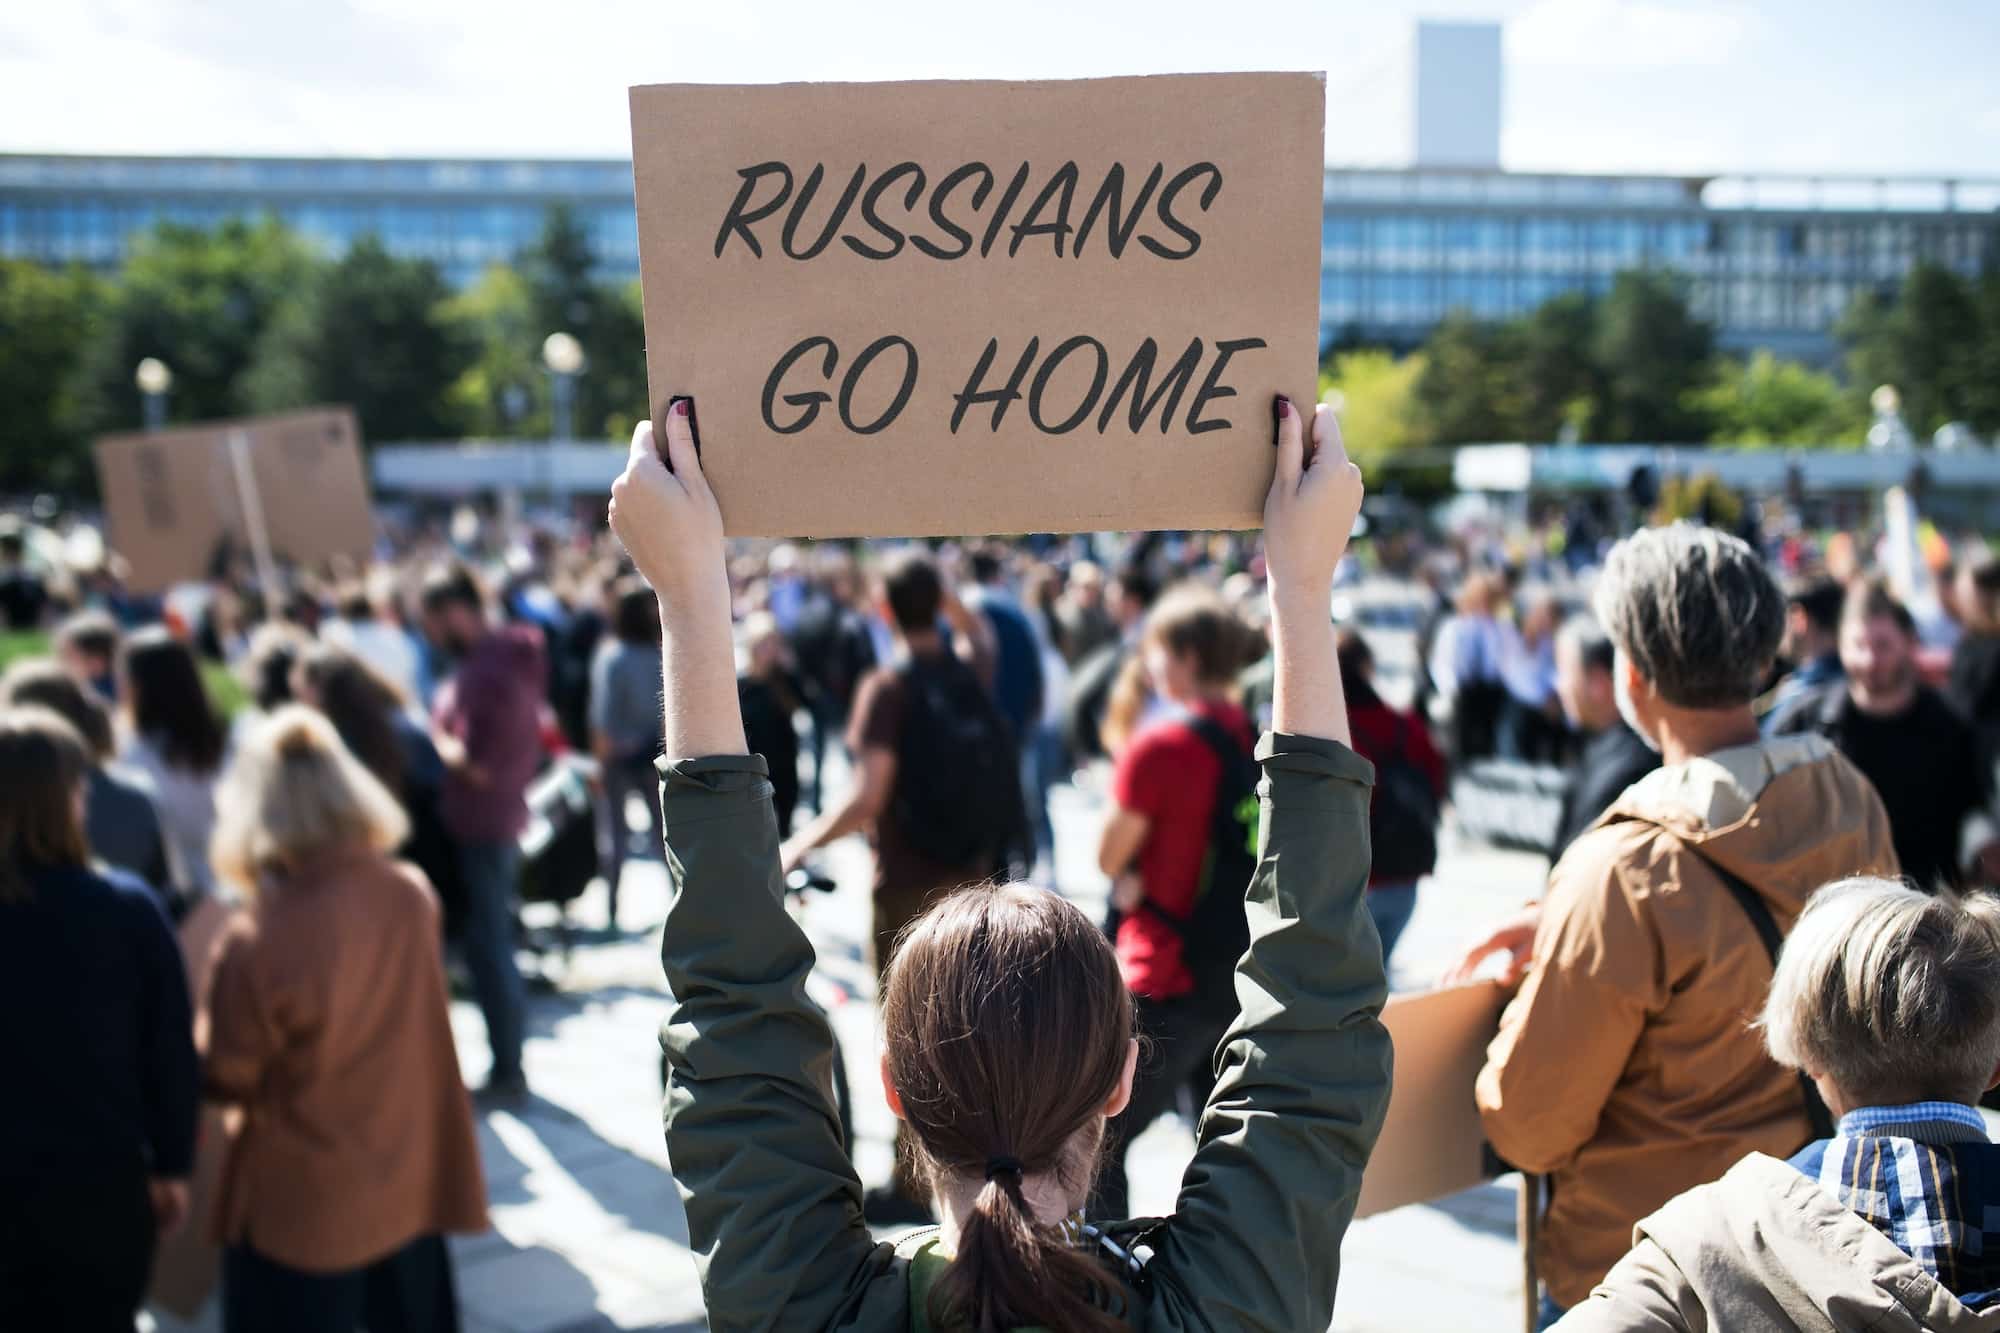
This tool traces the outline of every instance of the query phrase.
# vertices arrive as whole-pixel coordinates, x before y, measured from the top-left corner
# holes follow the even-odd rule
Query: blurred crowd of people
[[[0,978],[15,1006],[60,1017],[0,1036],[9,1068],[38,1070],[36,1097],[9,1102],[0,1173],[47,1207],[0,1261],[0,1311],[36,1328],[87,1266],[106,1312],[139,1304],[156,1241],[188,1218],[217,1247],[230,1329],[450,1328],[453,1296],[443,1234],[483,1227],[483,1188],[447,1013],[446,940],[485,1018],[491,1054],[482,1096],[525,1096],[519,890],[531,785],[553,760],[586,761],[597,803],[597,869],[614,931],[626,861],[660,854],[660,612],[600,524],[398,532],[372,566],[293,576],[282,606],[262,606],[251,581],[218,580],[152,600],[36,572],[13,529],[0,531],[0,615],[49,641],[0,680]],[[1474,541],[1420,546],[1406,535],[1349,559],[1342,585],[1395,582],[1416,643],[1409,672],[1384,672],[1381,636],[1356,616],[1338,638],[1354,748],[1375,765],[1367,905],[1386,960],[1436,865],[1452,779],[1495,759],[1565,771],[1548,903],[1494,942],[1526,976],[1479,1092],[1493,1143],[1513,1163],[1556,1176],[1543,1263],[1553,1309],[1581,1304],[1625,1249],[1635,1220],[1752,1147],[1788,1148],[1790,1083],[1733,1021],[1763,1003],[1757,937],[1701,917],[1642,926],[1606,915],[1604,875],[1667,896],[1693,857],[1693,878],[1747,880],[1785,923],[1830,879],[1900,873],[1925,892],[2000,882],[2000,566],[1981,549],[1933,575],[1936,595],[1921,615],[1870,567],[1791,541],[1754,553],[1757,577],[1734,569],[1748,546],[1676,546],[1655,570],[1599,569],[1605,541],[1523,572]],[[1124,1145],[1160,1114],[1205,1101],[1214,1044],[1235,1012],[1236,925],[1205,916],[1210,882],[1248,875],[1257,736],[1271,721],[1273,684],[1262,552],[1252,535],[1154,534],[928,544],[743,545],[729,562],[744,730],[770,768],[786,872],[854,832],[872,843],[875,965],[940,890],[998,874],[1061,891],[1051,790],[1095,767],[1107,809],[1094,859],[1111,888],[1106,923],[1152,1051],[1110,1136],[1094,1210],[1125,1215]],[[927,1206],[901,1177],[869,1196],[872,1220],[916,1219]],[[1699,987],[1660,971],[1660,939],[1713,975]],[[220,1167],[207,1181],[194,1168],[197,1115]],[[1778,819],[1770,802],[1788,781],[1811,809]],[[1654,602],[1618,603],[1616,587],[1664,580]],[[225,718],[215,672],[233,675],[244,703]],[[1626,951],[1615,984],[1590,962]],[[1713,1151],[1688,1154],[1692,1122]]]

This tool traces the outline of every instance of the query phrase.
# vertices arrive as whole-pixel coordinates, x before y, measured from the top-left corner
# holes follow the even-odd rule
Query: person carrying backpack
[[[1394,709],[1373,687],[1374,657],[1359,629],[1340,629],[1336,639],[1355,750],[1375,765],[1377,780],[1370,811],[1371,844],[1374,850],[1366,904],[1379,936],[1385,966],[1414,911],[1419,881],[1436,869],[1439,813],[1446,786],[1446,765],[1427,727],[1415,712]]]
[[[1146,621],[1139,650],[1152,691],[1168,710],[1139,729],[1119,752],[1112,780],[1114,809],[1100,837],[1099,866],[1113,882],[1114,936],[1121,974],[1136,998],[1139,1027],[1152,1048],[1140,1067],[1131,1103],[1111,1124],[1096,1206],[1114,1216],[1128,1211],[1124,1148],[1154,1120],[1175,1107],[1184,1088],[1198,1109],[1213,1084],[1211,1056],[1235,1011],[1234,972],[1249,935],[1232,889],[1254,870],[1255,772],[1250,720],[1234,697],[1236,679],[1249,654],[1250,632],[1212,590],[1189,583],[1164,595]]]
[[[845,799],[832,803],[781,848],[782,867],[788,875],[812,851],[851,832],[867,832],[875,854],[872,925],[873,955],[878,981],[884,976],[897,936],[937,895],[992,876],[1021,839],[1024,817],[1014,742],[987,686],[994,658],[990,630],[951,593],[929,556],[911,550],[894,558],[883,574],[885,616],[896,629],[899,660],[871,672],[857,692],[848,738],[858,777]],[[902,1172],[900,1151],[896,1185],[870,1194],[871,1217],[885,1223],[928,1218]],[[949,645],[940,627],[941,616],[953,629]]]
[[[673,1001],[662,1039],[670,1063],[665,1132],[712,1328],[1064,1330],[1326,1329],[1332,1318],[1342,1241],[1389,1098],[1390,1041],[1379,1019],[1386,984],[1359,902],[1367,878],[1369,765],[1351,751],[1327,604],[1363,487],[1324,408],[1308,463],[1298,413],[1279,399],[1276,476],[1265,511],[1279,659],[1273,733],[1262,741],[1258,862],[1251,880],[1228,889],[1249,923],[1250,945],[1235,975],[1240,1007],[1220,1049],[1218,1080],[1172,1215],[1137,1223],[1078,1221],[1108,1119],[1128,1102],[1138,1050],[1115,955],[1092,921],[1061,897],[1022,886],[975,888],[937,903],[906,933],[886,979],[883,1075],[891,1108],[908,1123],[913,1154],[943,1223],[893,1244],[876,1241],[861,1216],[861,1188],[843,1149],[827,1077],[834,1050],[827,1022],[803,992],[814,949],[784,908],[777,832],[763,763],[749,754],[735,704],[722,521],[682,407],[667,416],[668,472],[643,421],[612,497],[611,524],[662,600],[667,688],[662,793],[674,890],[663,939],[663,966]]]

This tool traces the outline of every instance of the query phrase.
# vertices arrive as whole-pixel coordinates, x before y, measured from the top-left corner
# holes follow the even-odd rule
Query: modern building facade
[[[1863,178],[1588,176],[1420,167],[1404,170],[1328,170],[1322,246],[1321,341],[1362,340],[1414,346],[1451,310],[1495,320],[1518,316],[1567,291],[1604,294],[1622,269],[1651,268],[1684,276],[1693,311],[1716,327],[1720,344],[1735,351],[1766,347],[1786,357],[1824,363],[1836,355],[1835,327],[1855,294],[1893,286],[1920,260],[1942,264],[1969,276],[2000,263],[2000,182]]]
[[[2000,264],[2000,180],[1814,176],[1702,177],[1521,173],[1499,167],[1503,40],[1497,23],[1424,23],[1416,29],[1415,165],[1399,169],[1327,169],[1323,191],[1321,341],[1415,346],[1451,311],[1496,320],[1524,314],[1560,293],[1606,293],[1620,270],[1645,267],[1684,275],[1694,312],[1715,325],[1722,346],[1826,363],[1836,356],[1835,326],[1857,292],[1895,285],[1917,262],[1937,262],[1969,275]],[[457,285],[514,256],[535,237],[552,205],[567,205],[583,226],[606,278],[635,278],[638,260],[630,162],[622,160],[421,160],[168,158],[0,155],[0,255],[110,268],[122,261],[133,236],[161,220],[207,227],[231,216],[273,214],[331,253],[373,233],[394,253],[431,260]]]
[[[0,155],[0,255],[110,269],[120,264],[134,236],[160,221],[208,228],[230,217],[276,216],[331,254],[372,233],[393,253],[433,261],[454,285],[465,285],[490,265],[508,262],[539,234],[551,206],[566,205],[582,225],[606,278],[637,278],[637,234],[629,160],[368,159],[113,157]]]

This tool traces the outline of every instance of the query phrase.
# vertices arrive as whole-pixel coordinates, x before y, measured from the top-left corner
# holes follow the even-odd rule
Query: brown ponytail
[[[987,886],[961,891],[932,908],[906,933],[889,972],[883,1009],[887,1066],[909,1124],[916,1165],[935,1187],[946,1180],[984,1180],[960,1231],[957,1255],[931,1291],[929,1315],[935,1326],[973,1333],[1001,1333],[1027,1326],[1101,1333],[1127,1330],[1106,1273],[1088,1253],[1072,1247],[1059,1226],[1043,1225],[1023,1191],[1027,1177],[1047,1178],[1069,1200],[1083,1197],[1094,1174],[1104,1130],[1103,1110],[1119,1087],[1133,1030],[1133,1008],[1106,938],[1079,909],[1053,894],[1017,886]]]

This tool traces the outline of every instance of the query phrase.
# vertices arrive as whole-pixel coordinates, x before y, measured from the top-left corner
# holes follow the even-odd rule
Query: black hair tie
[[[989,1158],[986,1164],[985,1180],[992,1182],[1005,1175],[1011,1175],[1019,1179],[1025,1175],[1023,1164],[1017,1158],[1002,1155]]]

